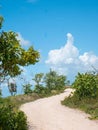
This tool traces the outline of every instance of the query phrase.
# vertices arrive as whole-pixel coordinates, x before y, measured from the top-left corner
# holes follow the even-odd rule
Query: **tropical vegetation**
[[[74,93],[72,94],[67,98],[66,97],[64,101],[62,101],[62,104],[66,105],[72,108],[78,108],[86,112],[87,114],[88,112],[91,116],[90,119],[98,119],[98,73],[78,73],[78,75],[77,75],[75,80],[73,84],[72,83],[72,88],[75,89]]]
[[[9,79],[17,76],[21,74],[22,71],[21,66],[26,66],[33,65],[40,60],[39,59],[40,56],[38,51],[34,50],[33,46],[29,47],[27,50],[23,49],[20,43],[20,42],[17,37],[18,37],[18,34],[14,33],[16,32],[10,31],[8,32],[1,30],[2,29],[2,25],[4,20],[2,16],[0,16],[0,86],[3,82],[6,82],[8,85],[9,92],[13,95],[13,93],[17,91],[16,88],[17,90],[16,84],[11,83],[10,85],[9,80]],[[27,130],[27,122],[25,114],[21,111],[17,109],[16,108],[11,102],[5,102],[1,97],[0,100],[0,130]],[[25,93],[28,93],[28,91],[26,91],[26,85],[25,87]],[[2,92],[0,88],[0,95],[2,95]]]

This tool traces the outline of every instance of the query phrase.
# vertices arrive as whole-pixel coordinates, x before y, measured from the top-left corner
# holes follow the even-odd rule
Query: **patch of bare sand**
[[[27,117],[29,124],[29,130],[98,130],[98,123],[94,121],[92,121],[88,119],[88,115],[82,112],[77,110],[71,109],[62,105],[61,104],[61,100],[62,100],[71,93],[72,90],[70,89],[65,89],[67,90],[63,93],[59,95],[54,96],[47,98],[40,99],[33,102],[27,103],[23,105],[22,105],[20,109],[24,111],[27,116]]]

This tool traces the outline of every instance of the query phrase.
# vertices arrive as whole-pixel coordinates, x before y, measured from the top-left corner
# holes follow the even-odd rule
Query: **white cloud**
[[[18,34],[17,39],[21,42],[19,43],[23,46],[28,46],[30,43],[30,41],[26,40],[22,37],[21,33],[18,32]]]
[[[90,52],[85,52],[84,54],[79,56],[80,61],[84,63],[84,65],[87,65],[92,64],[90,65],[95,64],[93,65],[97,64],[98,64],[98,57],[97,56]]]
[[[64,46],[59,49],[51,50],[48,55],[48,59],[46,60],[46,64],[49,64],[51,68],[70,77],[70,76],[73,77],[78,73],[76,72],[83,72],[90,71],[92,69],[92,65],[96,67],[97,65],[98,67],[98,56],[97,56],[94,54],[90,52],[85,52],[84,54],[80,55],[79,50],[78,48],[73,45],[74,41],[74,39],[71,33],[68,33],[67,36],[67,42]]]
[[[45,62],[52,65],[56,65],[69,64],[75,62],[74,59],[76,59],[78,57],[79,53],[78,49],[74,46],[73,45],[73,37],[69,32],[67,35],[68,40],[67,38],[67,44],[65,44],[65,46],[60,48],[60,49],[51,50],[49,53],[49,57],[47,61]]]

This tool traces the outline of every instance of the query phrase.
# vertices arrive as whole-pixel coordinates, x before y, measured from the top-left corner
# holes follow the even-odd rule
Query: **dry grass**
[[[21,105],[25,103],[30,102],[36,100],[40,98],[38,95],[39,94],[33,93],[32,94],[24,95],[10,96],[6,98],[0,98],[0,106],[3,105],[12,104],[16,107],[14,108],[19,108],[20,106]]]

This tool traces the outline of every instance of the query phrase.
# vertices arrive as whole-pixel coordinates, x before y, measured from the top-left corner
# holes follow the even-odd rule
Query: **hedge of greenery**
[[[62,104],[68,106],[72,108],[78,108],[82,110],[91,115],[90,119],[98,119],[98,74],[88,73],[84,73],[82,74],[78,73],[78,75],[77,75],[75,80],[72,86],[75,90],[75,92],[74,92],[72,96],[72,94],[63,101],[62,100]]]
[[[75,80],[72,86],[74,86],[72,87],[76,89],[76,90],[74,94],[78,96],[80,98],[87,98],[85,97],[92,98],[96,98],[98,95],[98,75],[95,75],[91,73],[86,73],[82,74],[78,73],[78,75],[77,75]]]
[[[10,105],[2,105],[0,108],[0,130],[27,130],[28,129],[27,126],[27,119],[25,115],[22,111],[18,110],[15,110],[14,106],[9,104]]]

